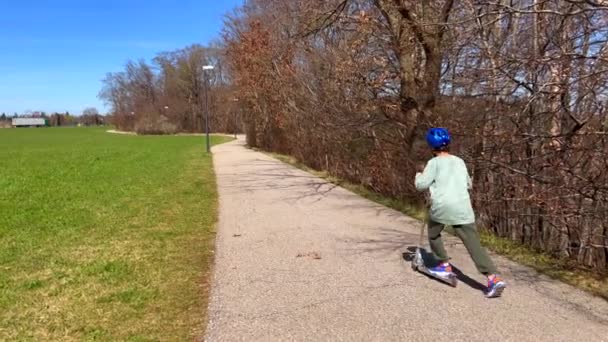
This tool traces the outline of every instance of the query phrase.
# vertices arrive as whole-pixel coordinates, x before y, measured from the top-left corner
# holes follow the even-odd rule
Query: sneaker
[[[453,271],[451,265],[448,263],[442,263],[437,266],[428,269],[428,271],[434,275],[441,277],[446,278],[452,275]]]
[[[496,276],[491,280],[488,280],[488,284],[487,289],[485,296],[488,298],[494,298],[499,297],[503,294],[502,293],[506,287],[506,284],[500,277]]]

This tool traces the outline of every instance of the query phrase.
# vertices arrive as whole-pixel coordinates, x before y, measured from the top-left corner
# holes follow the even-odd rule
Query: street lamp
[[[237,121],[237,112],[238,108],[236,108],[234,112],[234,138],[237,139],[237,130],[238,126]],[[235,97],[233,100],[238,107],[238,105],[239,99]]]
[[[205,120],[206,142],[206,149],[208,154],[210,151],[209,124],[209,118],[208,95],[208,80],[207,76],[206,71],[210,71],[214,69],[214,66],[210,65],[206,65],[202,67],[203,71],[204,82],[205,98]]]

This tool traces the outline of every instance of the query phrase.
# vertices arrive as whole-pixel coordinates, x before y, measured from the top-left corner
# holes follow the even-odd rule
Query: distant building
[[[41,118],[13,118],[12,121],[12,126],[15,127],[45,127],[49,126],[49,122],[47,119]]]

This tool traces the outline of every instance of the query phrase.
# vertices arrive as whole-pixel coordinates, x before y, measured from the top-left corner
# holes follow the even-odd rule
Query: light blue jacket
[[[466,165],[462,159],[452,155],[446,156],[438,156],[431,159],[425,167],[423,173],[417,173],[415,177],[415,185],[418,191],[423,191],[429,189],[431,197],[430,220],[447,225],[460,225],[474,223],[475,217],[470,198],[469,191],[472,187],[472,183]]]

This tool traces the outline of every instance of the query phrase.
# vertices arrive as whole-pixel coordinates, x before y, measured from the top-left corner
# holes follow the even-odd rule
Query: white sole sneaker
[[[498,282],[492,290],[487,292],[485,295],[488,298],[496,298],[501,296],[503,292],[506,287],[506,284],[503,282]]]

